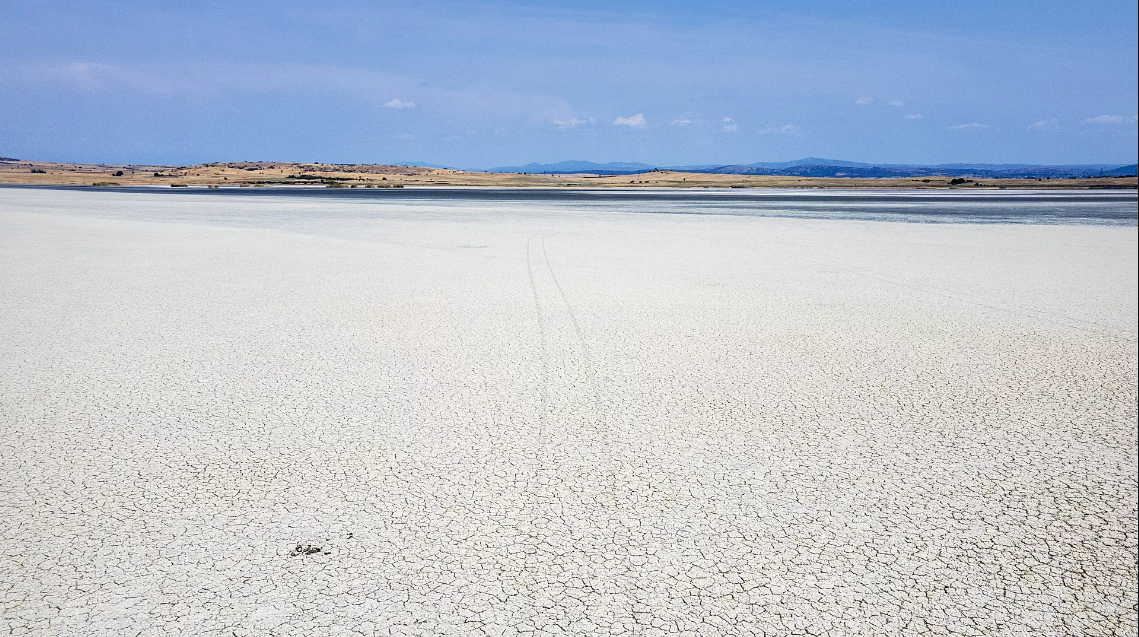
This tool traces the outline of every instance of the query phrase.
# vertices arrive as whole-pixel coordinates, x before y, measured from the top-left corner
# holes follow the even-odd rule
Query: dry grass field
[[[481,172],[394,165],[251,162],[213,163],[189,166],[85,164],[8,160],[0,160],[0,184],[78,185],[99,186],[231,186],[248,187],[294,185],[333,187],[472,186],[498,187],[653,188],[935,188],[1136,188],[1139,184],[1136,177],[1038,180],[1034,179],[981,179],[961,185],[951,185],[951,177],[907,178],[827,178],[689,173],[664,170],[634,175],[601,176],[588,174],[550,175]]]

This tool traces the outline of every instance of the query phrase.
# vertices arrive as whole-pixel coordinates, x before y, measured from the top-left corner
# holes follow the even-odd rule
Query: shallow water
[[[354,204],[337,209],[335,218],[370,217],[387,204],[427,207],[443,205],[453,212],[462,208],[494,208],[496,212],[531,211],[552,208],[576,210],[585,213],[613,213],[721,215],[881,221],[885,222],[990,224],[995,223],[1139,226],[1139,190],[1085,191],[1018,190],[1014,191],[932,191],[928,190],[888,191],[752,189],[742,190],[623,190],[443,188],[365,189],[290,188],[161,189],[150,187],[99,189],[103,192],[176,195],[180,197],[247,201],[253,198],[277,199],[294,204],[309,202]],[[244,224],[220,206],[211,209],[214,221]],[[50,187],[56,190],[91,192],[89,187]],[[303,206],[292,211],[310,218],[312,211],[302,212]],[[327,206],[321,206],[321,216],[330,214]]]

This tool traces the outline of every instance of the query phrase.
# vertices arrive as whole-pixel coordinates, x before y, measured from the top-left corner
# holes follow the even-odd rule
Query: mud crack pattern
[[[2,190],[0,202],[0,632],[21,635],[1131,635],[1137,634],[1136,231],[1134,227],[929,225],[683,215],[637,215],[596,207],[331,201]]]

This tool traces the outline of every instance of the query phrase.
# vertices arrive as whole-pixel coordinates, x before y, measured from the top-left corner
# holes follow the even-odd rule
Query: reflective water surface
[[[180,198],[207,198],[215,202],[247,201],[251,198],[277,200],[284,205],[278,210],[307,217],[331,215],[340,218],[387,216],[386,204],[425,209],[443,205],[452,212],[465,208],[504,213],[575,209],[583,213],[614,213],[723,215],[861,220],[918,223],[996,223],[1136,226],[1139,221],[1139,190],[1101,190],[1060,191],[1038,190],[979,191],[911,190],[789,190],[785,189],[693,190],[629,190],[448,188],[444,187],[391,189],[261,188],[180,189],[137,187],[97,190],[105,192],[174,195]],[[90,187],[50,187],[57,190],[94,192]],[[224,204],[211,207],[211,215],[226,216]],[[233,217],[214,221],[245,224]],[[324,204],[314,209],[307,209],[305,202]]]

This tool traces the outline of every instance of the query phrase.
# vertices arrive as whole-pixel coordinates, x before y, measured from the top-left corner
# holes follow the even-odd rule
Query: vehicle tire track
[[[526,245],[526,263],[529,283],[534,303],[535,313],[539,335],[538,342],[541,370],[539,382],[539,439],[543,442],[546,435],[549,403],[549,355],[546,336],[545,322],[531,258],[531,245],[533,237],[528,237]]]
[[[604,411],[601,407],[601,397],[596,369],[593,362],[593,358],[580,323],[574,310],[552,266],[546,245],[547,236],[542,236],[541,241],[542,255],[548,272],[572,325],[582,358],[582,366],[592,397],[592,418],[594,431],[600,433],[604,428],[603,418]]]

